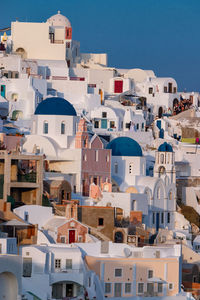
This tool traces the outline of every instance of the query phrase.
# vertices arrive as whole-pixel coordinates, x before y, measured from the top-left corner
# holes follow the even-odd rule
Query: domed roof
[[[139,144],[134,140],[128,137],[118,137],[113,140],[107,145],[107,149],[111,149],[112,151],[112,156],[142,156],[142,150]]]
[[[173,152],[173,149],[171,145],[166,142],[165,142],[159,146],[158,151],[161,152]]]
[[[57,12],[59,13],[52,16],[48,19],[47,18],[47,22],[51,24],[53,26],[64,26],[69,28],[70,26],[71,28],[71,24],[67,17],[66,17],[61,14],[60,15],[60,11]]]
[[[58,97],[51,97],[44,100],[37,106],[37,107],[35,111],[35,115],[62,115],[75,116],[77,115],[73,105],[66,100],[62,98]]]

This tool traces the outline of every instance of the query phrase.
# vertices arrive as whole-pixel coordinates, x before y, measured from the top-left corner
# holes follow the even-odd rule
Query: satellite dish
[[[124,253],[126,257],[130,257],[131,253],[132,253],[130,249],[129,248],[125,248],[124,251]]]

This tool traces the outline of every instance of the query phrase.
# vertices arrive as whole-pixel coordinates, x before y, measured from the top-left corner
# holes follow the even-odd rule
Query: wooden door
[[[116,80],[114,83],[114,93],[122,93],[123,91],[123,81],[121,80]]]
[[[75,230],[69,230],[69,243],[74,243],[75,241]]]

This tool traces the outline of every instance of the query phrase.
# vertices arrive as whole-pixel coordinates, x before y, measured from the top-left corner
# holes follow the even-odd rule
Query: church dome
[[[52,16],[48,19],[47,20],[48,23],[50,23],[50,25],[55,26],[62,26],[70,28],[71,26],[71,24],[67,17],[66,17],[61,14],[60,15],[60,11],[57,12],[59,13]]]
[[[133,156],[137,157],[142,156],[142,150],[139,144],[134,140],[128,137],[119,137],[114,139],[107,145],[107,149],[111,149],[112,151],[112,156]]]
[[[72,104],[63,98],[57,97],[51,97],[44,100],[37,106],[37,107],[35,111],[35,115],[60,115],[75,116],[77,115],[75,110]]]
[[[173,152],[173,149],[171,145],[166,142],[165,142],[159,146],[158,151],[161,152]]]

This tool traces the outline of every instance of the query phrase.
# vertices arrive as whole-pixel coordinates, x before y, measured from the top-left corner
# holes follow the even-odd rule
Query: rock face
[[[191,127],[181,127],[182,133],[182,138],[193,138],[200,137],[200,128],[199,126],[199,130]],[[194,124],[193,125],[194,127]]]

